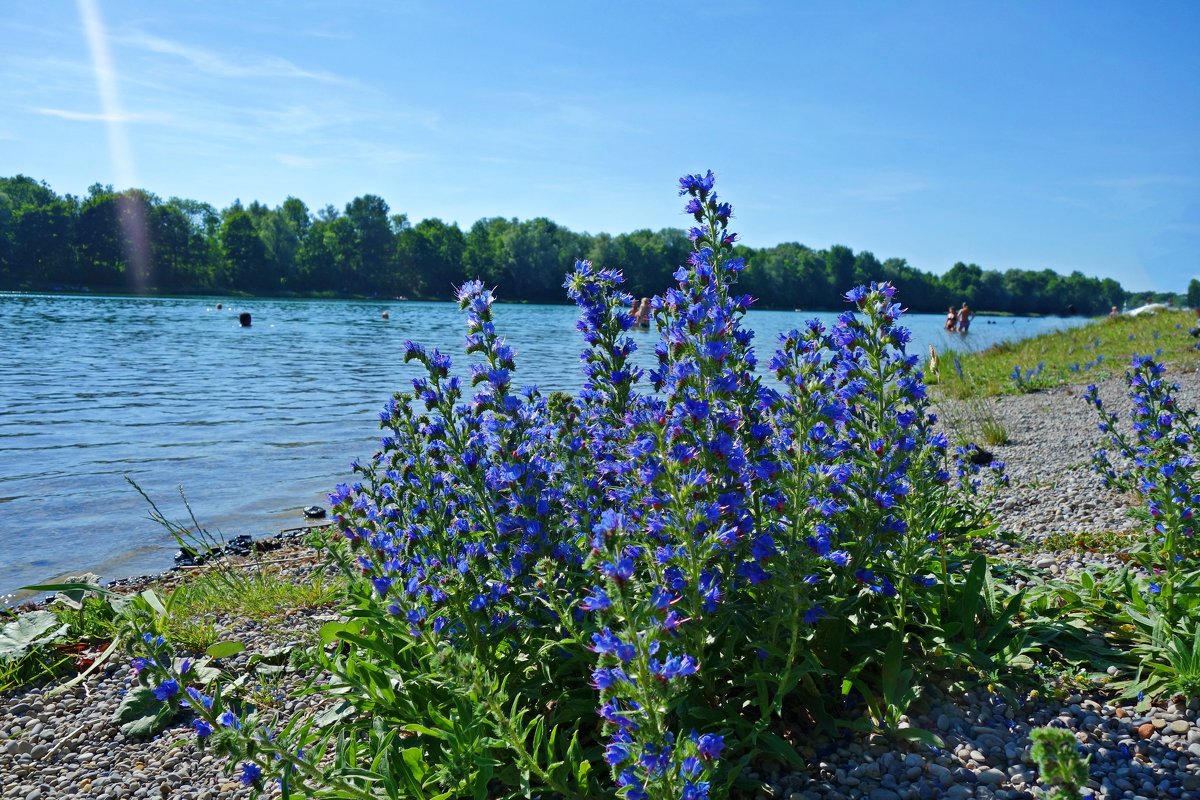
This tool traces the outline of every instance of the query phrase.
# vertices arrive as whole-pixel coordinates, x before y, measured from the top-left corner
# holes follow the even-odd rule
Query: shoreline
[[[157,573],[146,573],[101,580],[100,584],[103,588],[124,593],[134,593],[150,587],[179,584],[190,575],[205,569],[244,565],[245,561],[259,554],[309,549],[304,540],[312,532],[329,527],[329,522],[284,529],[275,534],[256,538],[244,537],[249,541],[219,544],[199,554],[199,560],[187,556],[182,549],[177,551],[174,565]],[[35,592],[22,595],[14,594],[11,600],[0,604],[0,609],[19,611],[45,607],[54,597],[54,592]],[[52,585],[70,580],[71,576],[64,574],[37,585]]]

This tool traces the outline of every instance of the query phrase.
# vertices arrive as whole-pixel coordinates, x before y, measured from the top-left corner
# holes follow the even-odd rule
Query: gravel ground
[[[769,773],[756,776],[763,784],[757,797],[808,800],[927,798],[1015,800],[1040,796],[1027,740],[1030,729],[1056,721],[1074,731],[1093,762],[1091,790],[1102,798],[1200,798],[1200,704],[1166,704],[1143,713],[1099,695],[1073,695],[1060,702],[1042,697],[1014,707],[984,692],[950,696],[933,687],[926,695],[926,711],[914,717],[911,724],[940,733],[947,746],[938,750],[896,743],[880,735],[856,735],[800,748],[810,768],[802,773]],[[38,688],[0,698],[0,797],[28,800],[67,798],[242,798],[250,794],[211,757],[194,751],[190,729],[182,725],[148,741],[124,738],[108,721],[130,682],[128,663],[118,658],[74,691],[50,700]],[[1048,534],[1131,530],[1135,526],[1126,514],[1132,500],[1104,489],[1087,465],[1097,437],[1093,411],[1082,399],[1081,386],[988,401],[984,410],[1005,426],[1013,441],[990,450],[1007,463],[1012,485],[997,498],[996,516],[1001,528],[1033,546],[998,548],[1052,574],[1065,575],[1105,556],[1041,552],[1037,546]],[[297,613],[281,624],[266,626],[225,619],[230,635],[248,643],[248,654],[303,640],[332,615],[326,608]],[[1128,408],[1120,380],[1101,383],[1101,396],[1115,408]],[[1183,385],[1186,406],[1200,401],[1200,381],[1195,373],[1175,376]],[[981,411],[947,401],[941,412],[950,421]],[[291,567],[297,580],[303,580],[312,566]],[[299,710],[285,701],[282,712]]]

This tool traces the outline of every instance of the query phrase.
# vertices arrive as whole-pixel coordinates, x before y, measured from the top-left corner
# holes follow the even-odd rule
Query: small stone
[[[1170,722],[1170,728],[1173,734],[1183,734],[1188,732],[1191,726],[1186,720],[1181,719]]]
[[[1139,737],[1143,739],[1148,739],[1154,734],[1155,730],[1153,723],[1145,723],[1137,727],[1136,731]]]
[[[978,775],[979,782],[983,784],[993,786],[1002,783],[1007,779],[1007,775],[1003,772],[997,769],[989,768],[981,771]]]

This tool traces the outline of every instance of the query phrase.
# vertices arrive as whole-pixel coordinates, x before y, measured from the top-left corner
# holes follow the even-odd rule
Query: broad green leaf
[[[235,641],[222,641],[214,644],[207,648],[206,653],[209,657],[216,659],[227,658],[242,652],[246,649],[243,643]]]
[[[149,737],[167,728],[174,713],[170,706],[154,696],[150,687],[144,686],[136,686],[128,691],[113,715],[112,721],[119,726],[122,733],[128,736]]]
[[[47,644],[60,638],[68,632],[69,626],[61,623],[54,613],[44,610],[37,610],[20,615],[15,620],[0,627],[0,659],[18,658],[36,646]]]

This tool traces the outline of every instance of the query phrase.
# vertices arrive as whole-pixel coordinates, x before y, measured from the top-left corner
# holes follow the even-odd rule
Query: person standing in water
[[[948,309],[948,314],[944,326],[945,330],[949,332],[953,332],[956,330],[957,322],[957,312],[954,306],[952,304]]]
[[[636,303],[634,308],[635,322],[638,326],[645,328],[649,328],[650,324],[651,300],[647,296],[641,299],[640,304]]]
[[[959,333],[968,333],[971,321],[975,315],[969,308],[965,300],[958,312],[957,323],[957,329]]]

